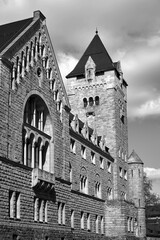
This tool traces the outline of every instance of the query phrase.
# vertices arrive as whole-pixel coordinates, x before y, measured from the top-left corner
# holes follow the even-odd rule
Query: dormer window
[[[94,79],[95,77],[95,66],[96,66],[92,58],[89,56],[88,60],[85,66],[85,74],[86,80],[90,81]]]

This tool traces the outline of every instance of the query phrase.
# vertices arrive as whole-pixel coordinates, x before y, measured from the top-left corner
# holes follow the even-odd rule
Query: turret
[[[138,209],[138,220],[137,218],[138,229],[137,233],[139,237],[143,238],[146,234],[145,217],[145,208],[144,191],[143,172],[143,163],[142,161],[134,150],[133,150],[128,160],[128,175],[129,195],[129,199],[134,202],[135,205]]]

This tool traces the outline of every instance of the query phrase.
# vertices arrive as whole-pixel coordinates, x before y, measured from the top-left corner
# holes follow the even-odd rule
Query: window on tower
[[[92,97],[90,97],[89,100],[89,106],[93,106],[94,102]]]
[[[86,107],[87,107],[87,99],[85,97],[83,100],[83,106]]]
[[[99,96],[96,96],[95,99],[95,105],[99,105]]]

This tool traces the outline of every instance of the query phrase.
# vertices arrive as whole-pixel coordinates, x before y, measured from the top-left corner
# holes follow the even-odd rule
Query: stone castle
[[[35,240],[75,240],[81,239],[85,240],[134,239],[145,239],[146,234],[145,219],[145,208],[143,186],[143,163],[134,150],[128,158],[127,104],[127,82],[124,80],[120,62],[113,62],[102,42],[97,31],[93,39],[72,72],[67,75],[67,83],[65,88],[59,69],[54,51],[47,28],[44,15],[39,11],[34,11],[33,17],[0,26],[0,181],[0,239],[5,240]]]

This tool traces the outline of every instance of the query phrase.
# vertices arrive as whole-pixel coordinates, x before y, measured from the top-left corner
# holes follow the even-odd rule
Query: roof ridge
[[[0,51],[2,51],[14,38],[18,35],[32,22],[33,18],[32,16],[31,18],[29,18],[13,22],[2,25],[0,25],[0,32],[2,29],[2,34],[0,36],[1,37],[0,40]]]
[[[23,19],[12,22],[10,22],[0,25],[0,27],[1,27],[13,24],[24,21],[29,20],[34,18],[32,17],[24,19]]]

